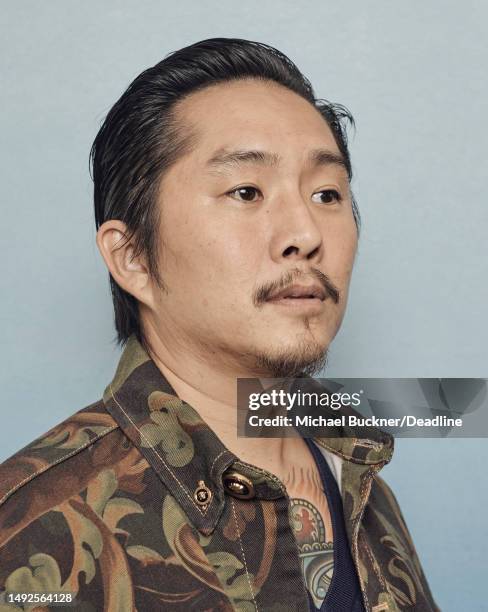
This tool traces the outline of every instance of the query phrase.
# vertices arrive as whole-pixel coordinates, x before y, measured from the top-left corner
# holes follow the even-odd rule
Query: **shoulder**
[[[31,442],[10,457],[0,465],[0,513],[2,507],[14,494],[22,491],[27,493],[42,476],[45,480],[49,473],[55,472],[57,478],[68,471],[72,470],[74,466],[79,460],[70,460],[78,455],[89,454],[91,449],[98,441],[119,429],[118,424],[106,410],[102,400],[98,400],[78,411]]]
[[[132,444],[100,400],[78,411],[24,447],[0,465],[0,589],[25,592],[64,591],[79,592],[78,573],[85,571],[85,582],[99,594],[102,582],[95,561],[101,554],[105,540],[109,542],[106,547],[109,556],[111,543],[116,546],[114,539],[118,521],[128,514],[143,513],[143,507],[128,497],[144,491],[143,481],[149,466],[137,447]]]

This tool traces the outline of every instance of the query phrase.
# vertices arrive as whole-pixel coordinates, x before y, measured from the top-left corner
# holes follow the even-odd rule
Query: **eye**
[[[340,194],[337,190],[331,189],[327,189],[316,192],[312,196],[312,200],[316,202],[327,204],[331,204],[335,202],[339,202],[343,199]]]
[[[243,186],[237,188],[230,191],[225,194],[240,201],[244,201],[249,202],[256,201],[261,194],[260,190],[255,187],[251,186]]]

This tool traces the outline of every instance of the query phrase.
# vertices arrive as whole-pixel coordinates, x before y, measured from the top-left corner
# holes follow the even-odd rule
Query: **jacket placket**
[[[385,464],[366,465],[345,461],[342,470],[342,492],[346,529],[351,546],[352,556],[358,573],[365,609],[369,612],[401,612],[391,594],[387,589],[386,582],[382,575],[381,570],[370,549],[362,525],[362,520],[369,498],[374,477]]]

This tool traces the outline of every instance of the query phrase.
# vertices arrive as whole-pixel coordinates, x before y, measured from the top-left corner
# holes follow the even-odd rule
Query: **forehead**
[[[266,149],[275,151],[282,157],[305,157],[312,149],[325,148],[339,153],[333,134],[326,121],[310,103],[297,94],[280,85],[270,81],[260,81],[255,78],[217,84],[191,94],[178,103],[176,110],[176,117],[196,135],[194,153],[203,159],[219,149],[234,148],[243,148]]]

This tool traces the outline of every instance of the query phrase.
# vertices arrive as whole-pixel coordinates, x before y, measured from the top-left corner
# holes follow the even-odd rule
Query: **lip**
[[[327,296],[323,287],[319,283],[314,283],[310,285],[295,284],[287,287],[274,294],[268,301],[272,302],[284,299],[296,301],[301,301],[305,300],[310,301],[318,300],[324,302]]]
[[[320,298],[296,298],[286,297],[278,298],[280,297],[267,300],[267,303],[283,308],[290,312],[297,312],[320,313],[323,309],[325,300],[321,300]]]
[[[307,285],[296,283],[278,291],[267,300],[267,303],[280,307],[282,312],[287,312],[291,314],[300,314],[305,313],[311,315],[316,314],[320,314],[323,310],[324,303],[328,297],[326,292],[322,285],[316,282]]]

